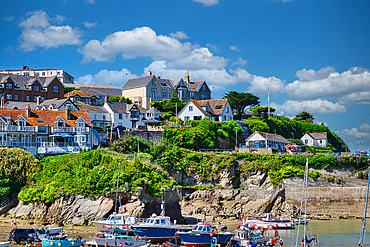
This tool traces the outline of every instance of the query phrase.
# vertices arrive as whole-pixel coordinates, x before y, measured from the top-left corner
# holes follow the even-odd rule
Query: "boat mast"
[[[207,211],[206,202],[206,194],[207,190],[205,190],[204,196],[204,200],[205,206],[203,210],[204,214],[203,221],[205,224],[206,220],[206,215]]]
[[[304,179],[302,186],[302,191],[301,202],[299,218],[298,222],[298,226],[297,233],[296,242],[295,246],[297,247],[298,245],[298,241],[300,229],[301,222],[302,216],[302,211],[304,198],[306,185],[306,172],[307,174],[308,172],[308,157],[306,154],[306,166],[305,170]],[[307,172],[306,171],[307,169]]]
[[[120,172],[121,164],[121,160],[119,157],[119,166],[117,180],[116,198],[115,205],[115,214],[119,213],[118,212],[117,210],[118,198],[118,194],[119,184]],[[116,229],[116,214],[114,217],[114,229],[113,231],[114,233],[115,247],[117,247],[117,241],[115,233]]]
[[[305,207],[304,224],[304,242],[306,238],[306,229],[307,215],[307,211],[306,213],[307,207],[307,195],[308,187],[307,189],[308,185],[308,156],[306,156],[306,160],[305,177]]]
[[[163,218],[165,215],[165,207],[164,194],[163,196],[164,190],[162,184],[161,185],[162,189],[161,198],[161,214],[160,214]]]
[[[367,191],[366,198],[365,209],[362,227],[362,232],[358,246],[363,246],[363,242],[365,233],[366,217],[367,212],[368,198],[369,192],[370,176],[370,165],[369,167],[368,180]]]

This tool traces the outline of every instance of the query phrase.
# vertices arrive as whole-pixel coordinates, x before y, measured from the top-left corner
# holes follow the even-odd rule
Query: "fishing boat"
[[[275,237],[272,238],[265,236],[264,237],[262,233],[253,233],[249,228],[242,225],[238,226],[234,233],[234,237],[231,240],[231,247],[239,247],[260,246],[274,246],[277,242],[277,238]]]
[[[0,247],[9,247],[11,243],[11,241],[8,241],[4,242],[0,242]]]
[[[190,247],[211,247],[211,242],[216,240],[218,244],[222,247],[226,246],[233,236],[233,234],[229,232],[220,232],[216,233],[216,227],[209,223],[200,223],[194,226],[192,230],[187,232],[178,232],[177,234],[185,246]]]
[[[100,247],[112,246],[116,247],[118,246],[123,247],[121,246],[140,247],[145,247],[150,246],[150,242],[147,241],[136,236],[130,236],[126,234],[128,233],[123,231],[129,231],[127,230],[122,230],[120,231],[117,227],[114,231],[104,232],[97,232],[95,238],[94,237],[95,246],[102,246]]]
[[[42,246],[43,247],[77,247],[83,245],[86,241],[82,239],[79,237],[76,239],[69,239],[68,240],[67,235],[63,236],[52,236],[42,239],[41,238]]]
[[[262,215],[261,213],[257,219],[247,219],[243,221],[245,225],[246,226],[252,229],[255,228],[259,228],[280,229],[293,229],[294,225],[293,221],[289,220],[279,219],[274,218],[271,213],[263,213]]]
[[[107,219],[98,221],[92,221],[93,225],[97,227],[99,231],[108,231],[116,227],[122,228],[123,229],[136,223],[136,217],[131,216],[126,218],[125,217],[131,215],[128,213],[112,213]]]

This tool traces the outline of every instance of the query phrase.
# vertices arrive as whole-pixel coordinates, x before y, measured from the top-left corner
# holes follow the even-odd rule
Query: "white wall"
[[[205,116],[192,102],[189,102],[181,111],[178,115],[178,118],[185,120],[185,117],[189,117],[189,120],[194,120],[194,116],[201,116],[202,120]],[[191,111],[189,111],[189,106],[192,106],[193,110]]]

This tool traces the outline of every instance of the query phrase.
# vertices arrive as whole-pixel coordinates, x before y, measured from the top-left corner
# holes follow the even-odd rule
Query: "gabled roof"
[[[56,79],[60,82],[59,78],[57,76],[47,77],[27,76],[23,75],[11,74],[6,74],[0,73],[0,82],[3,83],[10,77],[19,88],[24,89],[30,89],[29,87],[33,84],[35,80],[39,81],[40,84],[45,88],[53,81]],[[61,83],[63,86],[64,87],[63,83]]]
[[[127,113],[127,109],[128,107],[126,103],[122,102],[109,102],[109,100],[106,104],[111,108],[114,113]]]
[[[95,97],[95,98],[97,97],[86,92],[79,90],[74,90],[72,91],[71,91],[65,94],[64,95],[65,98],[73,97],[77,95],[78,96],[81,98],[85,98],[89,99],[93,97]]]
[[[326,140],[327,138],[327,132],[318,132],[314,133],[306,133],[312,137],[312,139],[321,140]]]
[[[38,106],[36,102],[28,102],[10,101],[6,102],[4,106],[4,109],[15,109],[24,110],[29,105],[31,110],[35,110],[37,108],[41,109],[43,106],[47,108],[51,105],[52,105],[54,109],[58,109],[59,108],[67,101],[70,103],[75,105],[73,102],[68,99],[49,99],[42,102],[41,102],[39,106]]]
[[[75,122],[82,117],[86,122],[90,126],[92,126],[90,119],[86,112],[76,111],[70,111],[71,120],[67,120],[67,118],[64,111],[51,111],[35,110],[31,110],[31,116],[27,117],[27,110],[14,110],[0,109],[0,117],[10,116],[12,121],[14,122],[21,116],[28,120],[28,124],[32,126],[56,126],[55,121],[60,118],[63,118],[66,122],[66,126],[71,127],[77,127]]]
[[[110,113],[102,106],[95,106],[87,104],[83,104],[77,103],[75,105],[77,106],[80,111],[91,113]]]
[[[86,92],[92,95],[99,96],[103,95],[106,96],[110,97],[113,96],[122,96],[122,90],[117,88],[95,88],[83,87],[78,88],[82,91]]]
[[[211,109],[212,109],[212,113],[215,115],[222,115],[222,112],[223,114],[225,108],[228,101],[228,99],[213,99],[209,100],[199,100],[197,101],[199,105],[204,106],[208,103]],[[230,113],[232,110],[233,109],[230,109]]]
[[[186,105],[186,106],[183,107],[183,108],[178,115],[181,113],[182,113],[182,112],[185,108],[187,106],[191,103],[193,103],[204,115],[210,117],[208,116],[212,116],[212,114],[208,112],[207,112],[203,109],[201,105],[200,106],[196,100],[190,99]]]
[[[134,78],[129,79],[123,87],[122,90],[125,90],[135,88],[145,87],[154,79],[156,79],[155,75],[149,75],[151,76],[146,76]]]
[[[256,131],[246,139],[246,143],[247,142],[255,135],[258,134],[262,136],[263,138],[263,140],[274,141],[279,143],[283,143],[286,144],[291,143],[283,137],[283,136],[275,134],[258,131]]]

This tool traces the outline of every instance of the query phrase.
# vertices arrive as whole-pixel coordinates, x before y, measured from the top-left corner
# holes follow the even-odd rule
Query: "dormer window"
[[[36,86],[34,86],[34,91],[39,91],[39,86],[34,85]]]
[[[12,89],[12,84],[11,83],[7,83],[7,86],[6,84],[7,89]]]

